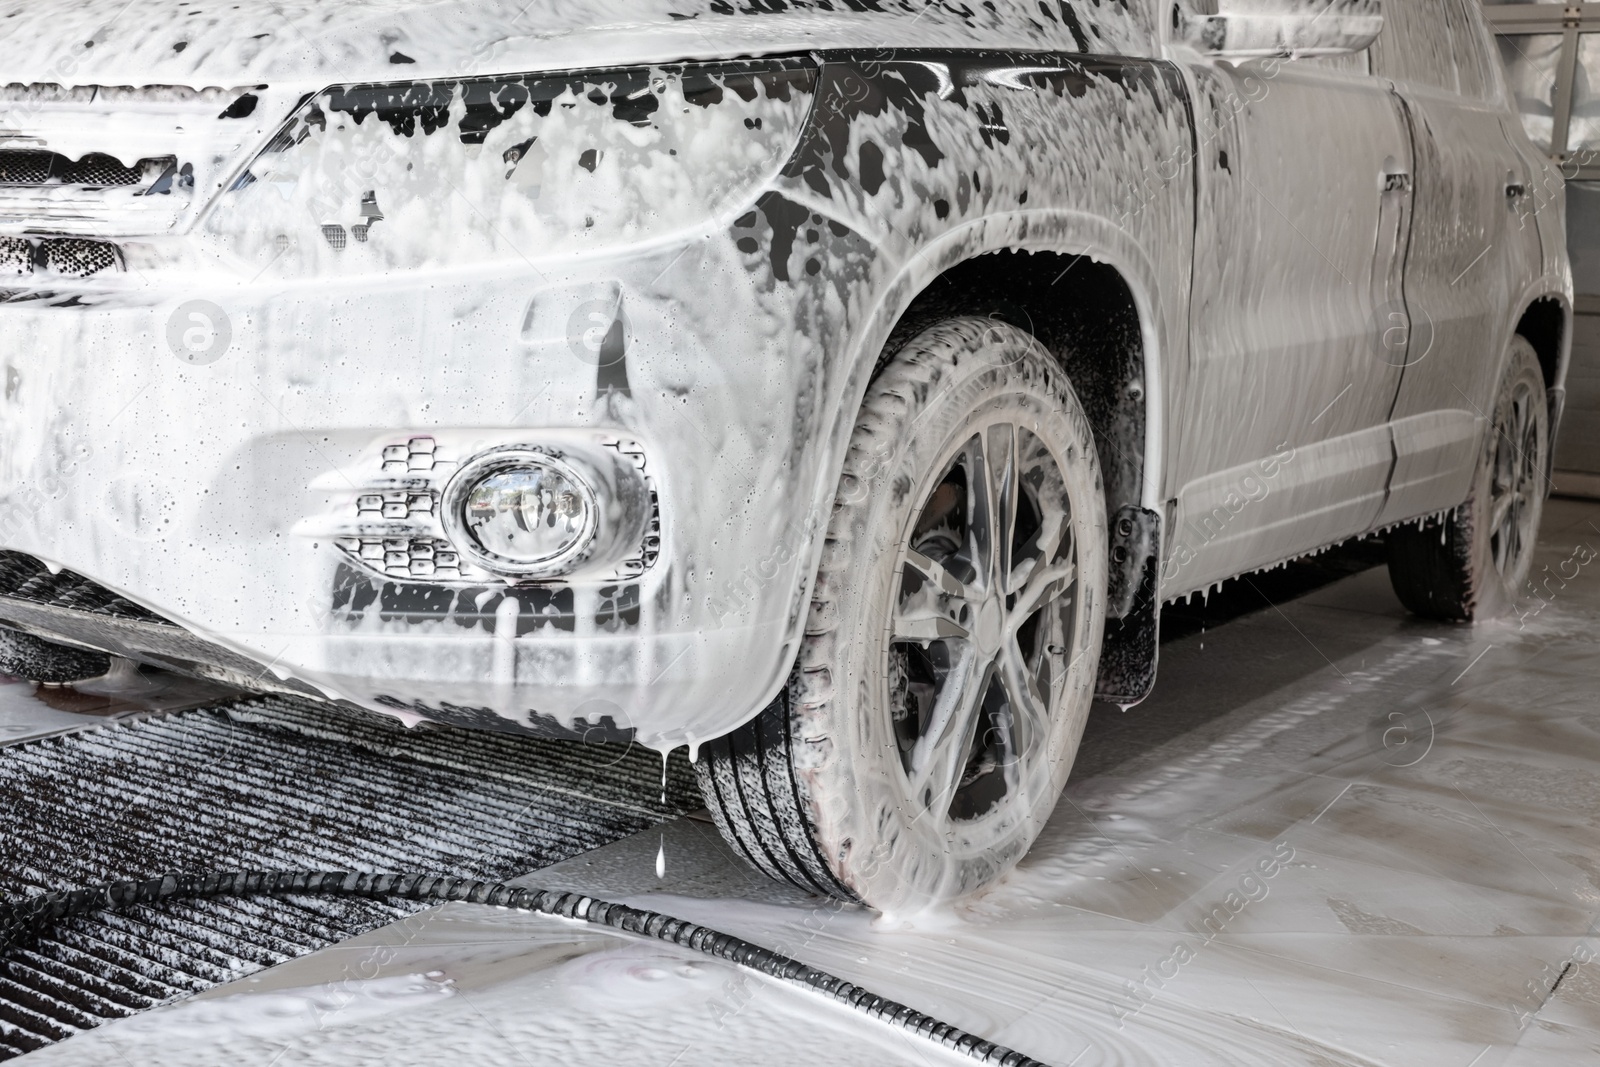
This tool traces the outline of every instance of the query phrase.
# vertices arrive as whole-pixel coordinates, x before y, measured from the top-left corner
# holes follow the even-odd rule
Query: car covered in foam
[[[0,118],[1,614],[14,646],[62,646],[67,676],[101,653],[418,720],[697,750],[712,811],[755,863],[804,886],[893,907],[975,889],[1020,856],[1054,803],[1093,695],[1131,705],[1153,684],[1160,604],[1350,537],[1392,527],[1397,588],[1415,611],[1471,619],[1523,579],[1561,390],[1570,302],[1558,177],[1523,137],[1480,17],[1465,0],[1170,6],[1151,1],[571,0],[281,4],[3,0]]]

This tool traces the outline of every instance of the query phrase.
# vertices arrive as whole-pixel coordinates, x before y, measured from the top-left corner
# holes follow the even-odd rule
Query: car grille
[[[121,261],[116,246],[108,242],[82,238],[68,238],[0,237],[0,276],[24,276],[43,274],[80,278],[88,277],[110,269],[120,269]]]
[[[7,82],[0,77],[0,199],[0,233],[102,238],[154,236],[176,232],[195,219],[207,198],[199,192],[216,188],[239,163],[240,152],[250,151],[250,128],[259,120],[240,121],[263,103],[276,108],[276,97],[261,92],[264,87],[195,89],[172,85],[121,86]],[[105,272],[111,262],[100,252],[86,262]],[[6,254],[12,275],[17,273],[15,245]],[[62,280],[86,276],[86,271],[62,271]]]
[[[51,184],[72,185],[96,188],[137,185],[160,173],[171,160],[142,160],[132,166],[126,166],[114,157],[101,153],[90,153],[75,161],[55,152],[43,150],[0,150],[0,185],[15,186],[34,186]]]

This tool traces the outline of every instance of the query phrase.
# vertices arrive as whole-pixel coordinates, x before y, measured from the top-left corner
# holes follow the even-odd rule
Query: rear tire
[[[890,359],[867,391],[844,462],[798,662],[786,690],[746,726],[702,747],[697,769],[709,808],[727,839],[765,874],[811,891],[902,913],[972,892],[1008,871],[1032,843],[1053,808],[1070,769],[1092,696],[1103,628],[1106,544],[1104,499],[1094,442],[1082,408],[1055,359],[1024,331],[980,319],[953,319],[924,331]]]
[[[1541,519],[1549,466],[1549,419],[1542,372],[1530,342],[1515,335],[1492,415],[1491,431],[1484,444],[1471,495],[1442,521],[1408,526],[1388,535],[1389,571],[1394,590],[1407,609],[1420,616],[1441,621],[1473,621],[1492,617],[1510,608],[1527,579]]]

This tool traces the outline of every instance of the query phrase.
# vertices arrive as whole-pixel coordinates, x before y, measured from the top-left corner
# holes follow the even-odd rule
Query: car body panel
[[[117,270],[22,278],[1,302],[0,545],[77,571],[284,681],[407,718],[691,746],[738,726],[778,692],[800,641],[842,457],[880,351],[920,295],[949,269],[997,251],[1088,258],[1116,269],[1138,310],[1143,418],[1101,428],[1138,476],[1114,503],[1171,512],[1159,596],[1172,597],[1369,529],[1394,510],[1457,493],[1469,429],[1453,408],[1388,422],[1404,372],[1373,352],[1395,307],[1412,323],[1399,271],[1411,225],[1411,191],[1383,180],[1412,164],[1398,96],[1350,64],[1281,62],[1265,95],[1249,92],[1251,71],[1162,46],[1154,3],[946,5],[694,2],[243,4],[188,18],[182,3],[41,5],[11,2],[1,138],[68,157],[181,158],[168,186],[85,197],[67,188],[0,195],[0,230],[48,265],[58,234],[116,238]],[[436,509],[453,471],[474,455],[503,446],[609,451],[635,465],[655,496],[654,540],[615,573],[517,585],[452,572]],[[745,56],[807,76],[747,93],[689,91],[699,61]],[[1306,145],[1304,112],[1344,94],[1347,120]],[[1543,280],[1523,287],[1527,299],[1571,289],[1547,240]],[[1338,212],[1290,157],[1289,140],[1337,191]],[[526,103],[548,82],[545,111]]]
[[[1184,444],[1176,457],[1177,515],[1161,595],[1177,597],[1270,561],[1305,552],[1368,529],[1380,504],[1392,462],[1388,447],[1377,447],[1401,375],[1377,346],[1385,315],[1399,303],[1408,191],[1383,189],[1383,174],[1403,167],[1410,150],[1398,103],[1384,84],[1362,73],[1307,61],[1257,60],[1234,67],[1191,59],[1203,122],[1198,228],[1212,237],[1196,243],[1195,285],[1190,310],[1190,377],[1173,435]],[[1301,137],[1306,115],[1328,107],[1348,120],[1322,127],[1315,138]],[[1264,502],[1242,516],[1237,503],[1260,492]],[[1219,507],[1228,519],[1228,536],[1214,526]]]
[[[64,464],[58,449],[89,441],[58,492],[12,505],[6,546],[61,563],[286,676],[365,706],[449,721],[603,733],[632,731],[648,745],[691,743],[731,730],[782,684],[798,637],[837,465],[878,351],[903,309],[943,267],[997,248],[1092,254],[1123,269],[1145,312],[1151,360],[1181,344],[1183,299],[1190,259],[1189,119],[1180,84],[1158,63],[1059,54],[899,52],[893,60],[823,57],[808,127],[785,162],[699,224],[576,253],[486,245],[485,262],[389,265],[375,257],[409,193],[371,178],[386,217],[364,242],[264,266],[204,228],[169,255],[155,239],[144,267],[62,299],[13,299],[2,347],[18,379],[0,460],[7,485],[33,485]],[[637,445],[661,502],[660,557],[635,579],[519,589],[394,578],[354,563],[317,525],[371,487],[355,471],[380,471],[383,450],[426,438],[439,464],[458,463],[477,449],[581,431],[604,432]],[[627,318],[626,359],[612,367],[575,357],[570,336],[539,325],[542,304],[558,304],[562,325],[601,292],[618,293]],[[233,336],[213,363],[185,363],[168,344],[173,315],[197,299],[223,308]],[[1130,213],[1121,176],[1173,157],[1180,166]],[[480,150],[494,160],[514,132],[495,128]],[[867,142],[883,156],[882,177],[862,177]],[[453,125],[405,145],[450,144]],[[299,214],[313,244],[325,222]]]

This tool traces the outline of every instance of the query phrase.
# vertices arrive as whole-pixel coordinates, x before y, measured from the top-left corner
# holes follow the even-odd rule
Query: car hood
[[[826,10],[806,0],[742,0],[740,11],[724,0],[317,0],[0,0],[0,40],[4,46],[3,82],[26,84],[221,87],[372,81],[563,69],[835,47],[934,46],[1040,47],[1041,40],[983,8],[953,14],[941,5],[883,0],[858,0]]]

